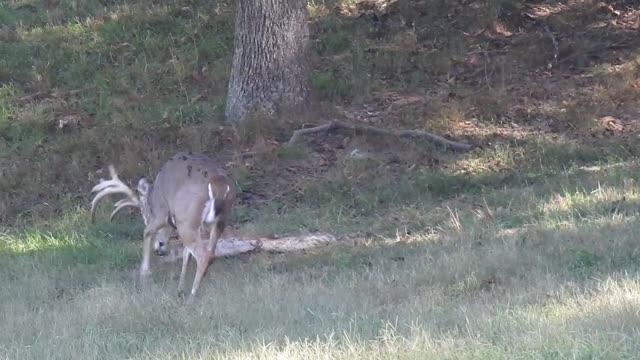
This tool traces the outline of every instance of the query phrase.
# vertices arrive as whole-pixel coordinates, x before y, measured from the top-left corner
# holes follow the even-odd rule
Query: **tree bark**
[[[236,4],[233,64],[228,86],[225,116],[227,122],[234,125],[242,124],[253,112],[271,116],[303,110],[310,98],[309,80],[309,36],[307,6],[306,0],[238,0]]]

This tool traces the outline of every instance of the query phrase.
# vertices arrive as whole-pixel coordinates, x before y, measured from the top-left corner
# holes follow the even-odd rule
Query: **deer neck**
[[[145,225],[148,225],[153,215],[153,208],[152,201],[153,203],[154,186],[150,185],[147,193],[141,194],[139,195],[140,200],[140,204],[141,212]]]

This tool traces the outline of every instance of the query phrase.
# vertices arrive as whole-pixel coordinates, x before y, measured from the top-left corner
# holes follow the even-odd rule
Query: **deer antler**
[[[120,180],[116,171],[113,165],[108,166],[111,178],[110,180],[100,179],[99,183],[92,188],[91,192],[98,192],[92,201],[91,212],[91,223],[94,223],[96,206],[102,198],[110,194],[123,194],[128,197],[120,200],[114,204],[115,210],[111,213],[110,222],[117,213],[122,209],[129,206],[140,208],[140,200],[128,186]]]
[[[133,207],[140,208],[140,205],[138,200],[134,200],[128,199],[125,198],[120,200],[114,204],[114,207],[116,207],[113,211],[110,216],[110,221],[112,221],[115,215],[122,209],[126,207]]]

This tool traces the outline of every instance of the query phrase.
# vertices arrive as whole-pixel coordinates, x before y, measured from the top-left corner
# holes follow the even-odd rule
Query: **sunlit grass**
[[[0,253],[24,254],[34,251],[46,250],[59,248],[81,246],[84,241],[83,237],[76,233],[54,235],[49,233],[43,233],[36,230],[19,234],[0,234]]]
[[[636,188],[625,191],[623,189],[606,186],[600,186],[592,190],[585,189],[572,192],[557,193],[547,202],[539,205],[540,210],[549,216],[574,215],[583,218],[587,218],[591,216],[602,216],[607,213],[612,214],[620,211],[623,212],[628,206],[628,204],[637,204],[640,197]]]

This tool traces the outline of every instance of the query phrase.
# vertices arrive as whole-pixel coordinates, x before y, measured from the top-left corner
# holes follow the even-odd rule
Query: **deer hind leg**
[[[199,229],[185,228],[178,227],[179,237],[182,239],[184,247],[183,252],[183,260],[180,278],[178,285],[178,295],[182,296],[185,283],[187,268],[191,255],[196,259],[196,273],[187,303],[191,303],[193,299],[208,265],[209,259],[207,252],[205,250],[205,244],[201,241]]]
[[[196,258],[197,266],[196,272],[190,296],[188,300],[188,304],[193,302],[202,280],[206,274],[211,261],[215,255],[215,248],[217,245],[218,240],[224,228],[224,223],[221,221],[216,221],[214,225],[210,230],[209,237],[206,248],[201,247],[199,242],[196,248],[196,254],[193,255]]]
[[[221,220],[217,219],[214,223],[210,231],[207,249],[211,254],[211,256],[215,256],[215,250],[217,246],[217,243],[225,227],[225,222]]]
[[[191,292],[187,302],[189,304],[193,303],[196,296],[201,282],[207,272],[210,260],[212,256],[208,251],[203,251],[206,250],[201,248],[195,251],[199,252],[194,255],[196,262],[196,272],[192,286]]]

